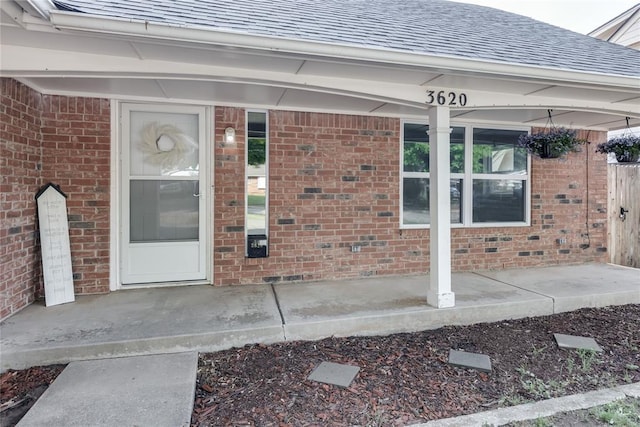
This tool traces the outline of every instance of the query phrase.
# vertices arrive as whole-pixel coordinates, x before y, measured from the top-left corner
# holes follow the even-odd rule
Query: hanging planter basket
[[[561,127],[556,127],[553,123],[551,111],[549,108],[547,124],[542,132],[537,132],[525,135],[521,135],[518,141],[519,145],[527,150],[530,154],[539,156],[544,159],[560,157],[570,151],[577,151],[578,146],[587,142],[577,138],[577,131]]]
[[[608,154],[609,153],[614,153],[619,164],[620,163],[636,163],[640,158],[640,137],[629,134],[610,138],[606,143],[598,144],[596,152]]]
[[[586,141],[577,138],[577,131],[560,127],[553,127],[543,131],[521,136],[518,141],[519,145],[527,150],[531,154],[536,155],[543,159],[552,158],[557,158],[571,151],[576,151],[579,146]]]

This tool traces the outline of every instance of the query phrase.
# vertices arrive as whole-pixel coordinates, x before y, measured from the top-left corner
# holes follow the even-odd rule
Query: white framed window
[[[450,181],[451,219],[452,227],[521,226],[529,225],[530,191],[529,187],[530,161],[526,151],[518,146],[517,141],[519,136],[529,130],[501,127],[452,124],[450,140]],[[405,121],[403,125],[401,155],[401,228],[428,228],[430,221],[429,197],[430,193],[429,146],[428,124]]]

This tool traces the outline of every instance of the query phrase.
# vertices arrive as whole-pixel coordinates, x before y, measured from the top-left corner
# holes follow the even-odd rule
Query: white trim
[[[199,148],[205,150],[205,174],[204,187],[200,191],[206,191],[205,200],[205,234],[206,238],[205,247],[205,260],[206,264],[205,269],[205,284],[214,284],[214,262],[213,249],[214,245],[215,195],[215,116],[215,107],[212,105],[204,105],[205,111],[205,125],[204,147]]]
[[[170,40],[174,42],[201,43],[272,52],[311,56],[320,56],[332,58],[399,65],[425,67],[432,69],[442,69],[477,74],[480,69],[483,75],[495,75],[539,79],[548,79],[565,82],[606,85],[617,87],[637,87],[637,77],[551,68],[539,66],[518,64],[507,64],[496,61],[461,58],[452,56],[419,54],[379,48],[375,49],[343,45],[334,43],[294,40],[277,37],[250,35],[237,32],[188,27],[137,20],[109,18],[58,11],[50,13],[50,20],[56,29],[102,33],[111,35],[132,36],[147,39]]]
[[[110,103],[111,112],[110,117],[111,122],[110,126],[111,130],[110,147],[110,206],[110,262],[109,287],[110,291],[115,291],[121,288],[120,277],[120,214],[120,198],[119,194],[120,182],[120,144],[119,131],[120,103],[112,99]]]

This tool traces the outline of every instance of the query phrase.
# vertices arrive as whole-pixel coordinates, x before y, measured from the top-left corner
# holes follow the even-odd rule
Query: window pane
[[[429,148],[428,125],[405,123],[404,128],[404,171],[409,172],[429,172]],[[462,127],[454,127],[450,137],[450,151],[451,173],[464,173],[464,135],[465,129]]]
[[[463,179],[451,179],[450,181],[451,215],[451,223],[462,223],[462,209]]]
[[[429,211],[429,199],[428,195],[429,187],[429,179],[423,178],[404,178],[403,183],[403,224],[407,225],[414,224],[428,224],[430,220]]]
[[[523,148],[516,146],[519,136],[527,133],[522,131],[487,129],[481,129],[477,128],[473,130],[473,173],[511,174],[516,173],[526,174],[527,170],[527,152]]]
[[[165,113],[155,112],[132,111],[130,117],[130,158],[131,176],[184,176],[197,177],[199,173],[199,155],[198,142],[199,138],[198,115],[194,114]]]
[[[419,224],[424,225],[430,223],[429,193],[430,189],[428,178],[404,178],[403,183],[403,224],[408,225],[414,225]],[[462,217],[462,179],[452,179],[450,187],[451,208],[451,214],[450,221],[453,223],[461,223]]]
[[[492,222],[525,222],[525,189],[526,181],[518,180],[473,180],[473,223]]]
[[[262,112],[248,112],[247,131],[247,210],[246,227],[248,235],[265,235],[267,226],[267,217],[266,206],[267,196],[266,192],[267,184],[267,171],[266,164],[267,146],[266,123],[266,113]]]
[[[198,240],[199,210],[199,198],[193,196],[198,193],[198,181],[168,180],[130,180],[130,242],[142,242],[188,240]]]
[[[427,125],[405,123],[404,128],[404,171],[411,172],[429,172],[429,152],[428,137],[427,133],[428,129]]]

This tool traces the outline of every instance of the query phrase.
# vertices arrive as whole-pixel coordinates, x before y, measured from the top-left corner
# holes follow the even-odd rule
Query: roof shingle
[[[140,0],[66,0],[54,2],[58,8],[91,15],[154,22],[184,27],[205,28],[214,31],[231,31],[253,35],[321,42],[374,49],[382,49],[440,56],[478,59],[513,64],[521,64],[576,71],[640,77],[640,52],[557,27],[522,16],[492,8],[443,0],[158,0],[149,1]]]

